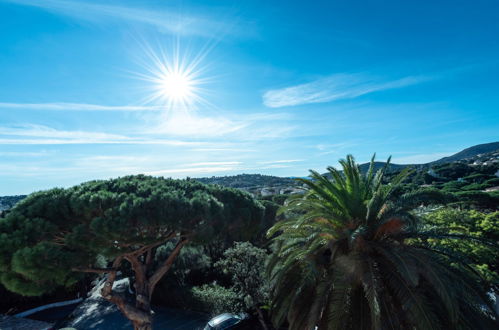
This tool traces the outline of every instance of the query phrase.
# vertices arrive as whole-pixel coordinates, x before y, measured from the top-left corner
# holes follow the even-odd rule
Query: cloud
[[[135,106],[131,105],[117,106],[100,105],[96,104],[74,103],[57,102],[47,103],[14,103],[0,102],[0,109],[39,110],[69,111],[140,111],[160,111],[164,109],[164,107],[158,106]]]
[[[248,115],[229,113],[220,114],[216,113],[201,115],[194,111],[191,112],[163,113],[158,116],[153,116],[149,118],[147,131],[157,135],[185,138],[211,138],[215,139],[228,138],[239,141],[255,141],[265,139],[271,139],[289,137],[296,129],[295,125],[290,125],[286,117],[281,114],[273,114],[261,113]]]
[[[335,74],[330,76],[307,83],[280,89],[270,90],[263,94],[263,103],[268,107],[275,108],[289,106],[293,106],[305,104],[330,102],[337,100],[355,98],[359,96],[378,91],[404,87],[420,83],[429,80],[429,77],[419,76],[410,76],[399,79],[388,81],[384,81],[380,79],[362,74]]]
[[[318,154],[320,156],[328,155],[332,154],[336,154],[347,148],[350,148],[357,145],[357,143],[352,141],[346,141],[348,142],[344,142],[332,144],[319,144],[314,147],[320,151]]]
[[[281,164],[292,163],[305,161],[302,159],[293,159],[291,160],[280,160],[268,161],[260,162],[257,164]]]
[[[205,142],[191,141],[171,140],[159,138],[143,137],[133,137],[115,134],[99,132],[77,131],[69,131],[59,130],[45,126],[39,125],[24,125],[15,127],[0,127],[0,144],[25,144],[30,145],[53,144],[152,144],[176,146],[220,146],[220,143],[216,144]]]
[[[233,166],[201,166],[199,167],[191,167],[179,168],[160,170],[145,172],[145,174],[158,176],[163,175],[181,174],[186,175],[202,175],[208,173],[213,173],[230,171],[234,171],[240,168]]]
[[[159,124],[155,127],[150,128],[151,132],[158,134],[165,134],[174,136],[205,137],[217,137],[231,133],[233,133],[249,125],[243,121],[234,121],[224,117],[206,117],[200,116],[195,113],[185,113],[183,114],[177,114],[169,116],[165,116],[159,120]]]
[[[211,19],[201,15],[179,15],[167,10],[156,8],[152,9],[148,9],[118,5],[103,4],[98,2],[65,0],[6,0],[16,4],[37,7],[50,11],[88,21],[93,22],[108,22],[111,20],[119,20],[149,25],[157,28],[162,32],[178,35],[195,35],[207,37],[214,37],[216,34],[234,32],[233,26],[221,20]]]
[[[0,157],[46,157],[46,156],[51,154],[51,152],[45,151],[42,151],[38,152],[0,152]]]
[[[235,161],[230,161],[226,162],[207,162],[193,163],[186,166],[209,166],[218,165],[216,166],[225,165],[241,165],[242,163],[243,162]]]

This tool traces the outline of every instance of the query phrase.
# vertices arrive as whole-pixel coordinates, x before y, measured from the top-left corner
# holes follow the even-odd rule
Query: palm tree
[[[291,330],[328,329],[486,329],[497,326],[490,300],[478,276],[462,262],[443,250],[438,250],[427,242],[449,237],[462,238],[434,229],[424,228],[413,211],[427,196],[420,192],[403,194],[396,197],[396,189],[407,176],[410,171],[403,171],[388,184],[383,184],[383,177],[387,170],[390,158],[385,166],[374,173],[374,155],[368,172],[364,176],[350,154],[346,160],[341,160],[342,172],[330,167],[326,176],[311,170],[311,180],[301,179],[308,189],[304,195],[298,195],[291,199],[281,211],[287,218],[269,229],[268,236],[273,238],[275,251],[267,266],[272,285],[272,317],[276,327],[287,321]]]

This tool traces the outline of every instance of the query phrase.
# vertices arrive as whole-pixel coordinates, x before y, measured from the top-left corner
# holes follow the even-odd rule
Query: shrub
[[[228,312],[239,313],[243,311],[243,303],[239,295],[234,290],[220,286],[214,282],[211,284],[207,284],[192,288],[191,291],[196,309],[203,311],[208,312],[212,315],[216,315],[221,313]]]

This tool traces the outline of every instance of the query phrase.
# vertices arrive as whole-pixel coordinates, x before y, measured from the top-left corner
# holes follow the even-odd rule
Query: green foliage
[[[163,278],[158,284],[152,299],[154,304],[177,309],[193,309],[193,306],[201,310],[203,310],[200,302],[192,295],[191,288],[194,286],[199,286],[213,281],[216,276],[211,258],[204,252],[204,247],[198,245],[194,246],[190,245],[183,248],[169,272]],[[155,263],[160,264],[170,254],[175,246],[170,242],[159,247],[156,253],[156,258]]]
[[[463,181],[459,182],[460,181],[451,181],[444,184],[443,183],[442,189],[443,191],[452,192],[456,192],[461,190],[462,188],[463,187],[467,185],[467,183]]]
[[[467,176],[474,172],[474,167],[462,163],[456,162],[452,163],[449,163],[441,165],[438,165],[434,167],[436,173],[441,176],[448,179],[453,180],[457,180],[458,178],[462,178]]]
[[[35,295],[51,291],[58,286],[74,283],[80,277],[74,269],[90,267],[95,264],[96,258],[100,255],[110,260],[144,246],[163,242],[170,237],[184,236],[193,242],[204,243],[227,234],[242,239],[251,234],[255,227],[259,226],[264,211],[263,207],[248,194],[238,190],[216,186],[208,186],[193,180],[174,180],[138,175],[109,180],[92,181],[67,189],[54,189],[33,194],[18,203],[4,219],[0,219],[0,269],[1,273],[0,280],[8,289],[24,295]]]
[[[202,272],[210,268],[212,264],[211,258],[206,254],[204,252],[202,246],[185,246],[175,261],[169,274],[168,278],[172,280],[174,286],[182,286],[187,285],[188,279],[193,273],[201,271]],[[168,243],[159,247],[156,253],[155,260],[158,264],[165,260],[174,248],[174,244],[171,242]]]
[[[206,284],[199,287],[193,287],[191,291],[194,298],[198,305],[194,306],[200,310],[209,312],[213,315],[222,314],[220,313],[229,312],[238,313],[244,310],[242,299],[239,296],[233,289],[226,288],[215,283],[211,284]]]
[[[426,230],[422,227],[421,220],[411,211],[422,203],[446,202],[447,196],[434,189],[403,193],[398,187],[408,174],[403,171],[392,179],[389,185],[384,185],[382,181],[388,167],[383,167],[376,174],[372,165],[364,176],[351,155],[341,161],[342,173],[331,166],[327,177],[311,170],[312,180],[301,180],[309,189],[304,196],[295,196],[281,212],[288,217],[270,229],[268,235],[274,238],[275,251],[268,267],[272,290],[272,316],[276,326],[288,320],[291,330],[312,329],[317,326],[321,329],[495,329],[494,314],[491,303],[479,278],[465,267],[453,267],[451,263],[460,261],[434,247],[433,242],[466,237],[447,233],[444,229]]]
[[[461,187],[461,189],[467,191],[476,190],[480,191],[485,189],[489,187],[489,185],[485,183],[471,183],[473,184],[466,185]]]
[[[499,186],[499,179],[498,177],[494,177],[494,178],[486,180],[484,183],[490,186]]]
[[[495,178],[494,177],[494,176],[487,174],[479,173],[476,173],[472,174],[463,178],[465,181],[475,183],[480,184],[489,179]]]
[[[7,210],[11,208],[18,202],[26,197],[26,195],[17,195],[13,196],[0,196],[0,214],[1,212],[2,211]]]
[[[465,234],[472,237],[477,238],[477,240],[466,240],[444,239],[435,241],[431,241],[431,244],[442,249],[449,250],[466,258],[470,261],[470,265],[484,277],[489,282],[494,286],[496,291],[499,292],[499,266],[497,262],[499,259],[499,249],[495,245],[499,239],[499,212],[495,212],[487,214],[474,210],[461,210],[447,208],[440,209],[425,215],[424,220],[425,225],[437,228],[450,228],[449,234]],[[490,244],[485,244],[481,240],[487,240]]]
[[[258,248],[248,242],[236,242],[232,248],[227,249],[224,253],[224,258],[218,261],[215,265],[217,268],[221,269],[223,273],[230,276],[233,284],[232,290],[236,292],[243,302],[246,311],[268,303],[269,289],[265,276],[265,261],[267,257],[267,252],[263,249]]]
[[[204,178],[200,178],[194,179],[200,182],[207,184],[217,184],[223,186],[235,188],[251,188],[255,187],[276,186],[292,186],[296,184],[296,183],[293,179],[285,177],[279,177],[266,175],[256,174],[239,174],[241,175],[229,176],[216,177]]]
[[[464,206],[476,208],[482,210],[497,210],[499,207],[499,195],[493,193],[489,193],[480,191],[460,191],[453,194],[455,195],[459,205],[460,204]]]

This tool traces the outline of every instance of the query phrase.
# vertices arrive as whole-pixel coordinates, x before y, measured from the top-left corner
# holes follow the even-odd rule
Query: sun
[[[194,96],[194,88],[192,79],[184,72],[172,72],[164,75],[161,82],[160,87],[163,91],[164,97],[170,100],[175,103],[185,103]]]
[[[207,68],[201,65],[202,60],[207,54],[199,54],[193,57],[188,57],[189,52],[181,53],[179,45],[177,44],[168,49],[162,48],[154,50],[148,44],[142,47],[144,56],[140,63],[147,72],[135,74],[142,80],[145,80],[150,83],[148,89],[152,90],[144,102],[158,103],[165,107],[166,112],[173,114],[177,112],[184,113],[188,113],[196,109],[196,106],[203,102],[206,106],[207,102],[201,95],[207,91],[201,86],[210,80],[206,77],[202,77]]]

